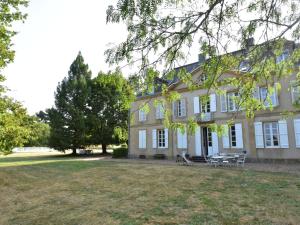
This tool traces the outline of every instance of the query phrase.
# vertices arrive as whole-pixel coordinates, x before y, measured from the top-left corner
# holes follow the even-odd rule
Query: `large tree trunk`
[[[102,154],[107,154],[107,145],[106,144],[102,144]]]
[[[76,152],[76,148],[74,149],[72,149],[72,155],[76,155],[77,153]]]

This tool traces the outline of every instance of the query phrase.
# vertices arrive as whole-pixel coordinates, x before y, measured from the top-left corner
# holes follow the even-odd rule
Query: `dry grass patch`
[[[272,173],[200,167],[182,167],[170,165],[137,164],[97,161],[81,161],[73,158],[49,156],[43,157],[37,156],[18,157],[0,158],[0,224],[20,224],[24,225],[45,224],[89,224],[197,224],[300,224],[300,177],[294,174]]]

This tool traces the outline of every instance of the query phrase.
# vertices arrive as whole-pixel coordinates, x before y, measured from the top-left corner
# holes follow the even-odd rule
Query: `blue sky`
[[[101,70],[107,72],[110,68],[105,63],[104,52],[110,43],[118,43],[126,38],[126,29],[124,25],[118,25],[106,24],[106,10],[108,5],[114,3],[114,1],[93,0],[31,0],[29,6],[26,10],[28,17],[24,24],[20,23],[14,26],[19,33],[13,40],[16,53],[15,62],[9,65],[4,71],[7,80],[4,84],[11,90],[9,95],[22,102],[31,114],[50,107],[54,104],[54,92],[58,84],[67,74],[70,65],[75,58],[78,52],[81,51],[94,76]]]

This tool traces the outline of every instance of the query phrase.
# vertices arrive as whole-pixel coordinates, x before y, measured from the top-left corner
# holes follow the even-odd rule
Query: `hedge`
[[[115,158],[127,158],[128,154],[128,148],[118,148],[113,150],[113,153],[112,157]]]

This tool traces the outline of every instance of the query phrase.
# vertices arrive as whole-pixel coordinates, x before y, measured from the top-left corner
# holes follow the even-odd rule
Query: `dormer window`
[[[283,53],[276,58],[276,63],[279,63],[285,60],[289,57],[289,53],[286,49]]]
[[[250,64],[248,60],[245,60],[241,62],[239,66],[239,71],[242,72],[247,72],[251,69]]]
[[[201,82],[205,82],[208,78],[207,74],[201,74],[200,79]]]

